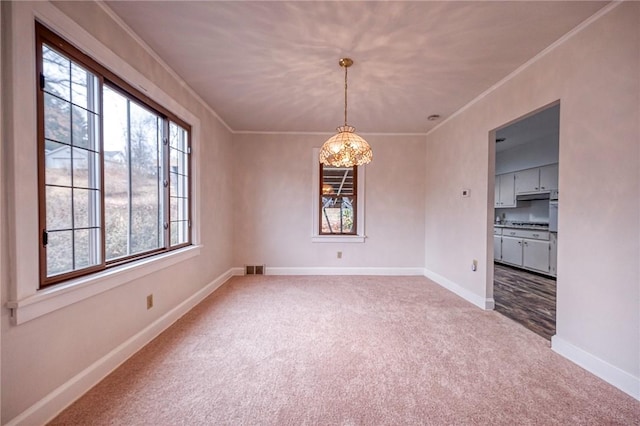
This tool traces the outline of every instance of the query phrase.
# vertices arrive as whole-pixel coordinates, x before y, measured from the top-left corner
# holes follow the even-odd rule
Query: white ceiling
[[[340,57],[349,56],[356,62],[349,70],[349,122],[361,133],[425,133],[439,123],[426,120],[429,115],[438,114],[444,119],[499,81],[603,7],[607,2],[585,1],[445,2],[342,2],[146,1],[107,1],[107,5],[147,43],[234,131],[285,132],[330,132],[343,123],[344,93],[344,73],[337,63]]]

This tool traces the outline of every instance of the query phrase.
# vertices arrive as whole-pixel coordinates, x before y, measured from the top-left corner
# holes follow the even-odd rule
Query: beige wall
[[[424,166],[424,136],[365,136],[374,151],[374,161],[366,166],[366,189],[365,222],[367,239],[365,243],[315,243],[311,242],[312,228],[312,173],[317,172],[312,160],[313,147],[319,148],[330,135],[272,135],[238,134],[234,136],[234,200],[235,234],[234,265],[239,266],[247,264],[265,264],[269,267],[321,267],[339,268],[344,267],[409,268],[422,267],[424,255],[424,183],[422,178]],[[337,251],[343,251],[343,259],[337,259]]]
[[[637,389],[640,373],[640,237],[640,141],[640,3],[628,1],[576,34],[432,132],[427,136],[426,219],[425,267],[482,297],[492,295],[491,266],[491,229],[493,197],[493,152],[489,144],[490,131],[557,100],[561,103],[559,157],[559,212],[557,334],[553,344],[563,352],[592,361]],[[481,259],[482,272],[476,274],[469,272],[468,264],[475,255]],[[464,201],[457,194],[463,185],[471,187],[472,199]],[[442,223],[456,224],[452,229],[443,230]]]
[[[558,338],[637,379],[639,366],[640,199],[639,100],[640,3],[626,3],[579,33],[424,138],[419,136],[366,136],[374,150],[374,161],[366,169],[366,243],[311,243],[311,151],[322,144],[326,136],[230,134],[210,110],[111,19],[99,6],[90,2],[59,3],[57,7],[197,117],[201,125],[200,163],[201,255],[18,326],[10,325],[8,309],[2,305],[1,329],[2,388],[1,423],[14,418],[167,313],[233,266],[265,263],[268,267],[425,268],[481,299],[492,297],[491,246],[493,152],[489,144],[489,131],[556,100],[561,100],[559,253],[558,278]],[[29,123],[33,114],[13,105],[2,84],[2,183],[0,273],[3,303],[7,298],[17,268],[30,265],[31,259],[15,258],[10,236],[18,220],[9,208],[14,197],[29,195],[12,184],[11,149],[7,149],[7,123],[14,114]],[[8,40],[7,12],[13,8],[42,9],[40,4],[2,2],[2,43]],[[25,74],[34,70],[31,52],[16,52]],[[3,44],[2,83],[7,82],[9,53]],[[147,312],[143,299],[153,291],[156,307]],[[32,17],[18,23],[31,35]],[[472,259],[479,260],[479,271],[471,272]],[[463,187],[472,190],[469,198],[461,197]],[[336,251],[343,251],[343,260],[336,259]]]
[[[2,305],[2,354],[2,424],[14,418],[136,335],[146,329],[233,267],[231,250],[233,237],[231,177],[232,173],[231,135],[209,110],[122,29],[95,3],[60,4],[64,12],[82,23],[85,29],[190,112],[200,123],[199,150],[193,154],[199,156],[201,222],[200,233],[202,248],[197,256],[20,325],[11,325],[8,308]],[[34,34],[32,8],[43,18],[47,18],[52,5],[40,3],[3,3],[3,19],[8,19],[7,10],[21,17],[17,23],[28,39]],[[6,301],[12,287],[16,269],[37,265],[33,258],[14,257],[2,256],[2,300]],[[11,205],[17,195],[28,196],[30,188],[10,184],[13,175],[18,172],[12,169],[11,162],[6,158],[2,168],[3,202]],[[14,228],[20,211],[15,211],[2,226],[2,253],[15,253],[11,240],[6,239]],[[3,90],[3,110],[12,110],[27,123],[36,120],[30,109],[24,110],[20,100],[11,105]],[[25,66],[20,70],[28,76],[35,75],[33,49],[34,44],[32,40],[25,51],[15,53],[14,58],[25,58]],[[33,80],[30,76],[26,84],[16,77],[12,83],[26,86],[13,88],[25,94],[34,93]],[[3,134],[3,150],[14,143],[9,137],[21,134],[22,129],[13,129]],[[154,294],[154,309],[146,310],[146,294]],[[5,41],[10,31],[3,23],[2,37]],[[11,65],[3,59],[3,77]],[[35,139],[21,139],[21,143],[35,143]],[[28,172],[29,177],[34,175],[36,162]]]
[[[8,120],[2,99],[5,99],[5,85],[9,80],[4,68],[4,53],[7,49],[5,45],[6,39],[1,29],[0,31],[0,194],[7,194],[7,189],[5,186],[5,178],[1,171],[6,169],[5,158],[6,158],[4,141],[5,139],[5,120]],[[6,215],[6,201],[4,196],[0,195],[0,235],[0,284],[8,282],[8,274],[5,266],[8,262],[7,253],[7,236],[5,231],[8,225],[5,221]],[[5,20],[6,15],[0,3],[0,29],[8,26],[8,22]],[[0,288],[0,307],[4,305],[4,300],[3,290]],[[2,355],[0,349],[0,378],[2,373]],[[0,324],[0,346],[2,341],[2,327]],[[0,403],[0,419],[2,419],[2,404]],[[2,388],[0,385],[0,402],[2,397]]]

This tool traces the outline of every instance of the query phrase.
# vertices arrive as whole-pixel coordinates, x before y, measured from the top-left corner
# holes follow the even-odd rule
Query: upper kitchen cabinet
[[[539,168],[534,168],[520,171],[515,174],[515,192],[519,194],[522,193],[535,192],[539,191]]]
[[[549,165],[515,172],[515,194],[522,194],[540,192],[545,192],[558,189],[558,163]]]
[[[549,165],[540,168],[540,188],[542,191],[553,190],[558,190],[558,163]]]
[[[500,175],[496,175],[495,180],[495,208],[516,207],[515,188],[515,173],[507,173]]]

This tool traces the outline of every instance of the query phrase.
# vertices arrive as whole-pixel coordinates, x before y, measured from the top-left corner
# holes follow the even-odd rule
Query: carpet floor
[[[496,312],[481,310],[423,277],[252,276],[234,277],[54,419],[51,425],[410,425],[427,424],[555,425],[631,425],[640,423],[640,403],[550,350],[548,341]]]

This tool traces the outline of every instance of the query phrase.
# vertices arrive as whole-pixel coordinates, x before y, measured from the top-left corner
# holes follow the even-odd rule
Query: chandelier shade
[[[351,167],[355,165],[359,166],[371,162],[373,155],[372,151],[368,143],[361,137],[355,133],[355,128],[350,126],[342,126],[337,128],[338,133],[333,136],[324,143],[319,154],[319,159],[322,164],[330,165],[336,167]]]
[[[337,133],[326,141],[321,148],[319,154],[319,160],[321,164],[337,167],[350,167],[363,165],[372,161],[373,155],[371,148],[367,142],[355,132],[355,128],[347,124],[347,70],[354,62],[349,58],[341,58],[338,64],[345,69],[345,83],[344,112],[344,125],[337,128]]]

